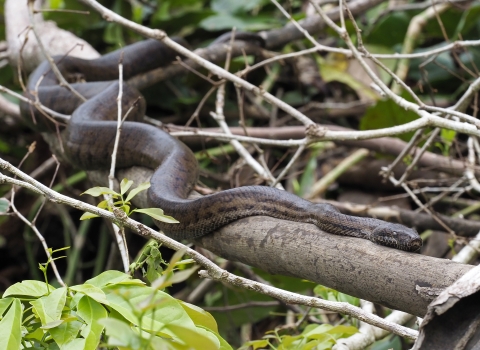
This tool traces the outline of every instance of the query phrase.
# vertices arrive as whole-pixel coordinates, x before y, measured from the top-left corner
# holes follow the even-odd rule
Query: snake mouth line
[[[423,245],[421,238],[415,238],[409,241],[403,242],[399,240],[392,237],[388,237],[376,236],[373,241],[378,244],[394,248],[405,251],[414,252],[420,250]]]

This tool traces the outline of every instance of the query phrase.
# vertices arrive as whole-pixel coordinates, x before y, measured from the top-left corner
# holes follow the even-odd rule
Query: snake
[[[135,43],[92,60],[87,60],[69,56],[54,57],[55,64],[62,75],[69,83],[70,88],[59,82],[48,61],[41,63],[28,78],[26,96],[59,113],[71,115],[60,133],[65,158],[73,165],[84,170],[94,170],[109,169],[117,131],[117,96],[121,86],[123,91],[122,111],[129,111],[128,119],[123,123],[116,159],[117,168],[143,166],[154,170],[147,193],[149,207],[162,209],[164,213],[178,220],[176,225],[155,220],[156,225],[169,236],[175,239],[194,239],[208,234],[234,221],[251,216],[266,216],[279,219],[313,224],[326,233],[362,238],[380,245],[411,252],[418,251],[423,242],[415,229],[373,218],[346,215],[330,204],[311,202],[286,191],[267,186],[245,186],[221,191],[191,199],[189,195],[196,184],[199,174],[199,166],[193,152],[183,143],[162,129],[142,122],[146,107],[145,100],[137,88],[127,82],[131,77],[171,64],[178,55],[170,48],[160,41],[149,39]],[[39,131],[54,131],[59,128],[42,110],[27,102],[21,102],[20,106],[22,118],[32,128]],[[120,83],[118,79],[118,67],[122,59],[124,80]]]

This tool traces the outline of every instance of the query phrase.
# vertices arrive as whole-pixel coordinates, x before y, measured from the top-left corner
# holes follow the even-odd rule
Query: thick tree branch
[[[222,257],[260,268],[270,273],[292,276],[309,280],[361,298],[422,317],[436,294],[430,296],[423,291],[431,287],[443,289],[452,283],[472,267],[447,260],[434,258],[383,247],[365,240],[329,234],[321,231],[315,225],[280,220],[268,217],[250,217],[233,223],[196,241],[196,243]],[[146,168],[136,167],[120,171],[118,177],[134,178],[138,181],[148,180],[152,172]],[[104,172],[92,172],[92,179],[102,186],[106,178]],[[134,200],[134,204],[141,207],[146,205],[146,197],[140,194]]]

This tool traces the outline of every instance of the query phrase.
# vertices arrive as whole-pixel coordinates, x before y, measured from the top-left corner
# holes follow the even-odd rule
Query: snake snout
[[[400,224],[387,223],[378,227],[372,232],[372,241],[378,244],[412,252],[419,250],[423,244],[422,240],[419,235],[415,229],[409,228]]]

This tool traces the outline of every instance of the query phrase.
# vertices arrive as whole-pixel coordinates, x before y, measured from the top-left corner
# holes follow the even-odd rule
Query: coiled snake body
[[[375,219],[355,217],[342,214],[329,204],[314,204],[285,191],[265,186],[250,186],[231,189],[194,199],[186,199],[198,178],[198,164],[191,150],[181,142],[155,127],[134,121],[126,121],[123,125],[117,157],[117,167],[128,167],[137,165],[155,169],[148,192],[149,206],[163,208],[165,213],[177,219],[179,224],[156,223],[164,232],[176,239],[200,237],[238,219],[250,216],[263,215],[293,221],[312,223],[328,233],[364,238],[379,244],[409,251],[415,251],[421,247],[422,241],[415,230],[403,226]],[[71,119],[61,135],[66,156],[72,164],[86,170],[109,169],[117,124],[118,66],[119,58],[123,54],[124,75],[126,79],[170,63],[176,54],[160,42],[152,40],[145,40],[94,60],[86,60],[70,57],[56,58],[57,65],[64,77],[77,80],[79,76],[88,83],[72,83],[72,87],[88,100],[83,102],[64,87],[60,86],[48,63],[44,62],[30,76],[28,89],[32,95],[37,94],[42,104],[58,112],[71,115]],[[145,111],[145,102],[136,88],[124,83],[123,112],[137,102],[128,119],[140,121]],[[55,130],[52,123],[28,103],[21,103],[21,110],[24,120],[37,130]]]

